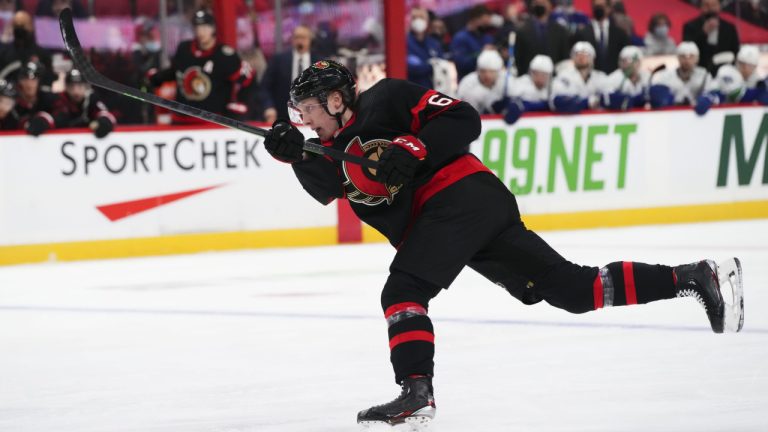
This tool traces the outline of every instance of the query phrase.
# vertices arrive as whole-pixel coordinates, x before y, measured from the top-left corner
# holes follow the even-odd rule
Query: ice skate
[[[744,318],[743,305],[742,275],[740,262],[736,257],[722,262],[719,267],[713,260],[705,260],[695,263],[677,266],[673,269],[676,280],[676,297],[693,297],[703,306],[709,319],[712,330],[716,333],[723,333],[724,331],[737,332],[741,330]]]
[[[422,431],[427,429],[435,414],[436,409],[430,377],[420,376],[405,379],[402,383],[402,392],[396,399],[388,403],[375,406],[359,412],[357,418],[357,422],[366,429],[372,426],[395,426],[403,424],[409,425],[412,431]]]

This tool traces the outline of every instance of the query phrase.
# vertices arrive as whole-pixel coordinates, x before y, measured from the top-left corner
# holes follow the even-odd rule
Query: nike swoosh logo
[[[223,184],[203,188],[163,195],[128,201],[97,206],[96,208],[111,221],[117,221],[158,207],[198,194],[223,186]]]

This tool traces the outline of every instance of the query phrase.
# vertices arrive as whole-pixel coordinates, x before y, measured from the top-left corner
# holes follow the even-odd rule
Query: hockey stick
[[[112,80],[98,73],[86,57],[76,33],[71,10],[67,7],[59,15],[60,28],[65,46],[71,57],[74,65],[88,82],[98,87],[147,103],[162,107],[183,114],[221,125],[226,127],[243,131],[263,137],[267,134],[268,130],[250,125],[221,115],[157,96],[125,85]],[[377,162],[367,158],[361,157],[315,143],[307,141],[303,146],[304,150],[311,153],[328,156],[334,159],[354,163],[370,168],[377,168]]]

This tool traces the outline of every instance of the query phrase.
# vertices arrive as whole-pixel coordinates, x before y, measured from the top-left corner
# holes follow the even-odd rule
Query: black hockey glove
[[[50,128],[50,123],[43,117],[39,115],[36,115],[29,120],[26,126],[26,132],[33,136],[38,136],[42,134]]]
[[[407,135],[395,138],[389,146],[380,154],[376,175],[377,180],[389,186],[398,186],[407,184],[412,181],[419,166],[425,158],[427,154],[426,146],[415,136]]]
[[[264,144],[266,149],[274,158],[283,162],[289,163],[300,162],[303,158],[303,151],[304,137],[300,131],[287,121],[278,119],[272,126],[271,130],[266,133]]]
[[[102,138],[112,132],[114,128],[112,121],[108,118],[104,116],[100,116],[90,123],[90,127],[93,131],[96,138]]]

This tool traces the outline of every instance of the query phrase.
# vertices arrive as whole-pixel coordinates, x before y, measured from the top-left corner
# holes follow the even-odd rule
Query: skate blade
[[[744,321],[744,302],[743,293],[742,270],[740,262],[737,258],[731,258],[718,264],[717,271],[722,296],[725,303],[724,308],[724,330],[727,332],[738,332],[742,329]]]
[[[432,431],[431,426],[432,418],[424,416],[414,416],[404,419],[404,423],[399,423],[393,425],[387,422],[381,421],[363,421],[358,423],[361,430],[371,432],[381,431],[394,432],[404,432],[408,431],[413,432],[425,432]]]

